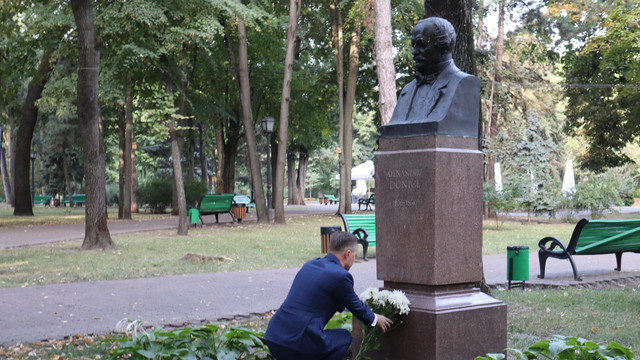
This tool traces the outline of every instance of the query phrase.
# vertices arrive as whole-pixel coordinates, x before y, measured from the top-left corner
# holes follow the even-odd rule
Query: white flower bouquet
[[[376,288],[368,288],[360,295],[360,299],[372,309],[376,313],[384,316],[390,319],[394,322],[394,328],[400,324],[402,316],[409,314],[409,310],[410,301],[402,291],[396,290],[392,291],[384,290],[380,290]],[[366,352],[377,349],[380,346],[379,339],[383,332],[377,327],[372,327],[364,325],[363,328],[363,338],[359,351],[354,360],[361,360]]]

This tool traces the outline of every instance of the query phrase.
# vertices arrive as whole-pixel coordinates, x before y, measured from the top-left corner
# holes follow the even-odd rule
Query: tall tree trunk
[[[215,193],[218,194],[224,193],[222,191],[222,176],[223,172],[222,170],[222,166],[226,161],[224,154],[224,135],[222,129],[222,124],[217,128],[215,129],[216,141],[216,150],[214,153],[215,156],[217,153],[217,166],[216,170]]]
[[[395,79],[396,75],[393,59],[392,30],[391,25],[391,11],[390,0],[375,0],[375,55],[376,67],[379,89],[379,106],[381,117],[381,125],[386,125],[390,120],[396,105],[397,99],[397,92]]]
[[[190,116],[187,120],[183,120],[187,117],[186,99],[188,90],[187,69],[183,66],[181,73],[180,86],[181,91],[180,94],[180,114],[183,118],[179,123],[187,123],[189,128],[186,132],[187,150],[187,154],[186,158],[187,162],[187,181],[192,182],[195,178],[194,171],[195,173],[195,162],[194,155],[195,157],[193,124],[193,120]],[[184,136],[185,131],[182,131]],[[187,48],[184,45],[183,48]]]
[[[487,114],[487,128],[485,137],[490,141],[496,138],[499,131],[499,117],[498,112],[495,107],[496,95],[495,86],[501,82],[501,76],[503,63],[504,45],[504,27],[505,5],[504,0],[500,0],[498,4],[498,36],[496,40],[496,54],[494,72],[494,76],[492,80],[489,104],[489,108]],[[495,183],[495,159],[493,155],[487,153],[485,173],[485,181],[490,184]],[[490,203],[486,210],[486,215],[492,218],[496,216],[494,204]]]
[[[13,195],[14,215],[19,216],[33,216],[30,188],[30,163],[31,145],[34,131],[38,116],[38,109],[36,102],[41,96],[49,74],[52,69],[50,61],[51,50],[44,53],[39,65],[37,75],[29,82],[28,87],[21,124],[18,129],[16,143],[15,159],[12,163],[13,168]]]
[[[285,223],[284,212],[284,175],[285,157],[287,152],[288,138],[288,127],[289,111],[291,99],[291,83],[292,79],[295,44],[301,5],[301,0],[290,0],[289,22],[287,31],[286,50],[283,85],[282,90],[279,129],[279,137],[274,186],[274,200],[275,210],[274,214],[276,223]],[[289,204],[291,204],[291,191],[289,194]],[[289,184],[293,180],[289,178]]]
[[[82,246],[83,249],[109,249],[114,247],[107,224],[106,197],[106,162],[99,115],[98,87],[100,59],[100,45],[96,40],[92,4],[92,0],[72,0],[71,5],[77,27],[79,57],[78,64],[77,97],[78,119],[82,136],[83,151],[86,181],[85,234]]]
[[[9,175],[6,164],[6,153],[4,145],[4,140],[3,129],[0,125],[0,175],[3,179],[3,184],[4,190],[5,202],[11,204],[11,188]]]
[[[359,54],[361,25],[360,21],[356,20],[352,29],[349,54],[349,70],[345,103],[344,110],[344,142],[343,146],[344,152],[344,178],[341,178],[342,185],[341,188],[345,190],[344,194],[341,192],[340,204],[344,202],[344,213],[352,213],[351,200],[351,180],[352,158],[353,136],[353,116],[355,101],[355,97],[359,65]]]
[[[249,162],[254,191],[258,223],[269,223],[269,214],[265,202],[262,180],[253,123],[250,94],[250,85],[248,69],[248,48],[246,31],[244,22],[241,18],[237,17],[237,22],[239,42],[238,51],[238,70],[240,82],[240,96],[242,107],[242,116],[249,155]]]
[[[124,159],[124,183],[123,206],[123,219],[129,219],[133,218],[131,214],[133,173],[132,156],[133,126],[133,86],[130,70],[127,74],[126,96],[125,107],[125,136]]]
[[[287,166],[288,188],[288,204],[291,205],[298,204],[297,182],[296,159],[296,153],[289,151],[287,154]]]
[[[235,174],[237,154],[238,142],[239,138],[229,138],[226,143],[223,143],[222,153],[224,161],[220,163],[220,167],[219,188],[219,193],[225,193],[229,194],[235,192]]]
[[[69,206],[74,207],[73,199],[72,194],[73,196],[73,178],[71,172],[71,168],[68,154],[66,152],[66,146],[63,145],[61,148],[61,151],[63,159],[63,171],[65,179],[66,191],[69,201]]]
[[[118,129],[119,141],[119,173],[118,180],[119,187],[118,210],[118,219],[123,219],[124,215],[124,204],[125,182],[125,149],[126,145],[125,143],[126,111],[124,103],[120,108],[119,117]]]
[[[139,213],[139,208],[136,197],[135,193],[138,187],[137,173],[136,162],[136,156],[135,152],[137,145],[133,140],[132,142],[131,161],[132,173],[131,204],[131,213]],[[132,135],[134,140],[136,135]]]
[[[296,204],[301,205],[305,205],[305,198],[306,176],[308,164],[308,154],[305,149],[303,152],[301,149],[299,156],[299,161],[297,178],[298,196],[299,202]]]
[[[14,199],[15,195],[15,166],[16,144],[16,140],[17,136],[16,131],[16,119],[11,108],[9,108],[7,114],[9,122],[8,134],[6,138],[7,142],[7,153],[9,158],[8,162],[9,166],[8,173],[9,171],[9,179],[11,192],[10,194],[11,204],[13,207],[15,203]]]
[[[171,141],[171,150],[173,170],[174,190],[177,196],[177,204],[179,221],[177,234],[185,236],[188,235],[188,228],[187,209],[181,162],[181,150],[179,138],[180,136],[176,127],[176,121],[174,116],[170,115],[168,121],[169,133]],[[163,75],[168,100],[170,104],[173,104],[174,98],[173,84],[168,69],[168,59],[164,55],[161,59],[167,68],[164,70]]]
[[[338,212],[344,213],[346,206],[344,199],[345,193],[350,190],[344,188],[344,180],[346,176],[344,149],[342,149],[344,142],[344,135],[345,131],[344,126],[344,91],[343,56],[343,26],[341,14],[339,8],[340,0],[335,0],[330,5],[330,10],[335,61],[337,81],[339,117],[338,122],[339,133],[338,138],[338,153],[340,180],[339,199],[340,199]]]
[[[205,151],[206,150],[205,145],[205,128],[201,122],[198,123],[199,141],[199,148],[201,167],[201,181],[207,186],[207,190],[211,188],[209,181],[207,163],[207,157]]]
[[[193,130],[193,119],[189,119],[189,129],[187,135],[188,146],[187,155],[188,167],[187,176],[187,180],[192,183],[195,179],[195,133]]]

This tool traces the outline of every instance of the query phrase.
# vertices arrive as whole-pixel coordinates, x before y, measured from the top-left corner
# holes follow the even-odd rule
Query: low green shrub
[[[107,205],[110,206],[114,206],[119,204],[119,185],[116,183],[106,184],[106,197]]]
[[[189,181],[185,182],[184,186],[185,190],[185,196],[187,205],[196,206],[199,199],[201,195],[207,193],[207,185],[200,180]]]
[[[617,181],[613,173],[608,172],[601,174],[595,175],[585,181],[579,182],[576,187],[576,192],[573,199],[573,205],[576,209],[583,210],[590,210],[592,218],[597,218],[601,216],[603,211],[610,209],[611,207],[622,203],[618,187]]]
[[[496,213],[496,229],[500,229],[506,219],[507,214],[517,208],[519,204],[519,200],[523,195],[522,188],[517,184],[506,181],[503,184],[503,189],[500,191],[496,191],[494,183],[483,183],[483,198],[484,206],[488,207],[492,205]],[[505,217],[500,217],[498,213],[504,213]]]
[[[110,355],[112,360],[125,358],[135,360],[149,359],[164,360],[200,359],[227,360],[241,359],[246,360],[273,359],[266,345],[263,332],[256,333],[245,328],[225,326],[220,324],[208,324],[200,327],[184,328],[167,332],[158,327],[151,332],[136,332],[133,340],[126,338],[106,339],[105,342],[119,342],[118,347]]]
[[[509,353],[514,354],[516,360],[529,360],[538,359],[561,360],[630,360],[635,358],[634,354],[627,348],[615,342],[611,342],[605,346],[585,339],[573,337],[566,337],[558,335],[549,340],[542,340],[523,351],[515,349],[507,349]],[[487,357],[476,357],[476,360],[501,360],[505,358],[504,354],[487,354]]]
[[[164,213],[166,208],[171,205],[172,199],[172,183],[170,178],[155,178],[146,181],[139,186],[135,193],[138,202],[140,206],[148,206],[152,213]]]

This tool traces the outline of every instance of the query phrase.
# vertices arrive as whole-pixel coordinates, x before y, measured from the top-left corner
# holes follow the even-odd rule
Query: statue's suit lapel
[[[448,67],[439,75],[431,88],[427,96],[426,104],[428,104],[426,111],[425,116],[429,116],[435,108],[444,94],[444,90],[447,86],[451,77],[447,75],[453,71],[452,67]]]
[[[401,92],[400,99],[398,100],[398,104],[402,103],[403,109],[405,109],[404,114],[401,115],[401,121],[407,119],[409,113],[410,113],[413,106],[415,92],[417,89],[417,84],[415,80],[407,85]],[[398,105],[395,106],[398,107]]]

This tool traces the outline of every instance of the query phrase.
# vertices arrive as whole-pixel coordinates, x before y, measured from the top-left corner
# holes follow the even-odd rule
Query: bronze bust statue
[[[452,24],[442,18],[432,17],[418,21],[412,32],[413,55],[417,73],[415,79],[404,87],[399,96],[398,101],[390,122],[381,128],[382,137],[394,137],[431,134],[473,137],[477,137],[480,106],[480,81],[477,77],[463,72],[456,67],[452,58],[452,53],[456,39],[456,34]]]

